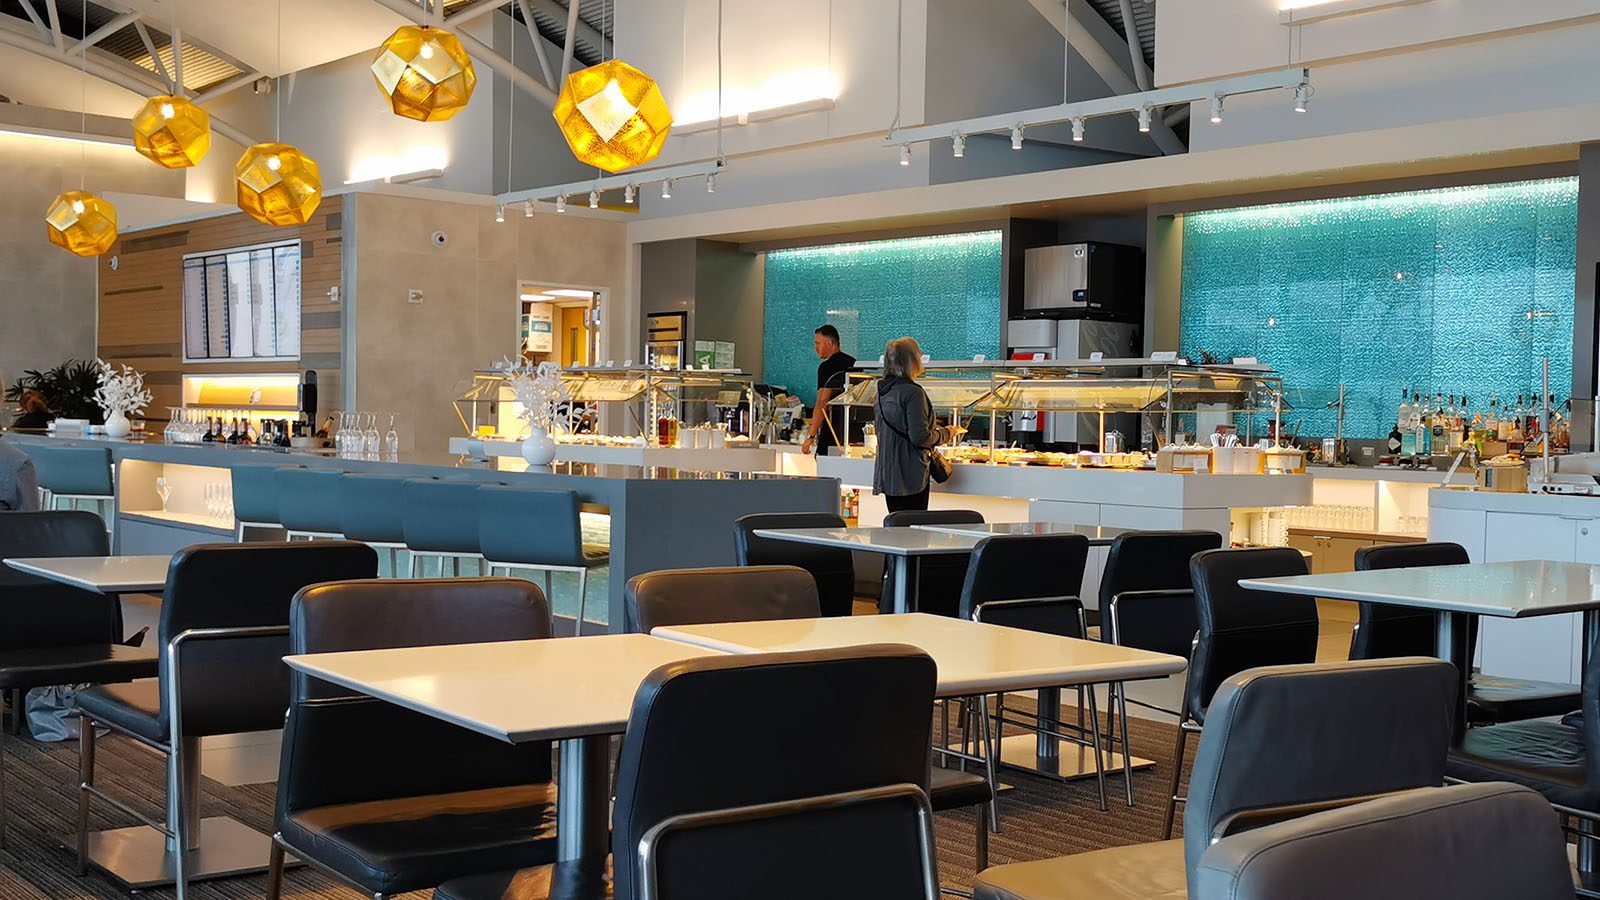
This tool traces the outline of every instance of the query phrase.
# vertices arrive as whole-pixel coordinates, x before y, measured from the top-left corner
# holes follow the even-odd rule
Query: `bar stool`
[[[235,521],[235,543],[242,543],[247,528],[280,530],[282,526],[279,516],[279,489],[277,483],[276,473],[280,467],[258,464],[232,466],[231,476]]]
[[[399,577],[400,552],[406,549],[404,530],[404,476],[346,473],[340,479],[339,501],[343,532],[346,539],[360,541],[379,550],[388,550],[390,577]]]
[[[409,578],[420,578],[422,561],[428,556],[440,559],[440,573],[443,578],[446,559],[451,562],[451,574],[459,576],[461,559],[484,560],[479,545],[477,483],[415,478],[405,480],[402,492],[403,503],[402,528],[405,543],[410,552]]]
[[[609,564],[609,547],[582,541],[579,499],[574,491],[490,485],[477,486],[477,543],[491,575],[503,568],[508,576],[514,567],[544,572],[547,597],[551,595],[551,577],[553,572],[572,572],[577,574],[579,598],[575,630],[581,636],[586,618],[588,572]]]
[[[343,539],[344,535],[341,508],[341,481],[345,473],[339,470],[292,467],[275,469],[275,482],[279,496],[279,518],[287,533],[287,540]]]
[[[105,448],[54,447],[42,444],[29,444],[25,452],[33,459],[39,484],[44,494],[41,505],[46,510],[59,509],[58,500],[68,500],[68,509],[77,509],[80,501],[94,501],[99,515],[105,522],[111,546],[115,549],[115,497],[114,474],[110,450]]]

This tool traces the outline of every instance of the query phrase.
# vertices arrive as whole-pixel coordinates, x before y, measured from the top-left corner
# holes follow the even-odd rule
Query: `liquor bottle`
[[[1458,410],[1458,415],[1456,420],[1455,437],[1457,449],[1471,441],[1471,430],[1472,416],[1470,412],[1468,398],[1463,393]]]
[[[250,434],[252,423],[250,419],[247,417],[241,420],[239,431],[239,436],[238,443],[241,445],[249,445],[255,443]]]
[[[225,442],[231,445],[237,445],[239,442],[238,419],[235,417],[230,419],[227,433],[225,438]]]
[[[1488,441],[1498,440],[1499,422],[1499,413],[1497,407],[1497,400],[1492,394],[1487,417],[1484,422],[1483,431],[1483,440]]]
[[[1390,454],[1398,454],[1402,449],[1404,443],[1398,419],[1388,438],[1387,445]]]
[[[1414,455],[1417,451],[1417,437],[1413,422],[1416,409],[1407,398],[1408,391],[1402,388],[1402,400],[1399,408],[1397,420],[1397,429],[1400,433],[1400,453],[1405,456]]]
[[[207,416],[205,430],[201,438],[202,442],[210,442],[214,441],[213,428],[213,422],[212,417]]]
[[[1437,454],[1445,453],[1448,449],[1448,438],[1446,434],[1446,417],[1448,410],[1442,394],[1435,394],[1429,425],[1430,434],[1429,443],[1430,451]]]

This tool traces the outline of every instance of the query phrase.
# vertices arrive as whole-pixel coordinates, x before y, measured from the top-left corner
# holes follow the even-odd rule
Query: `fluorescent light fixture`
[[[1287,26],[1295,26],[1385,9],[1425,2],[1430,0],[1279,0],[1280,23]]]
[[[76,133],[42,129],[36,131],[22,130],[13,127],[0,130],[0,135],[2,135],[70,143],[111,147],[132,148],[132,138],[121,141],[108,136],[87,137]]]
[[[716,85],[711,86],[671,106],[679,114],[672,133],[686,135],[716,129],[720,113],[722,127],[736,126],[833,109],[840,91],[839,80],[825,68],[812,67],[792,69],[777,73],[754,85],[724,84],[719,108]]]
[[[589,299],[593,297],[594,292],[592,291],[577,289],[549,289],[542,292],[545,296],[553,297],[568,298]]]
[[[353,164],[345,184],[382,181],[393,183],[406,183],[434,178],[442,176],[448,164],[448,153],[442,146],[424,145],[409,148],[398,153],[373,155],[360,158]]]

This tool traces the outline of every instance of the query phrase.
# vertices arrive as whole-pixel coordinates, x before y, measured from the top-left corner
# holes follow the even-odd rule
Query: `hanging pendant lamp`
[[[578,161],[612,172],[640,165],[653,159],[659,154],[669,133],[673,120],[656,82],[644,73],[622,61],[614,59],[573,73],[566,79],[553,112],[563,135]]]
[[[79,256],[88,257],[101,255],[111,248],[117,239],[116,211],[113,204],[91,193],[84,191],[71,191],[59,195],[52,203],[47,213],[48,235],[51,242]]]
[[[235,167],[237,203],[242,210],[263,223],[276,226],[305,224],[320,206],[322,185],[318,167],[314,160],[292,145],[278,143],[264,143],[250,146],[239,159]]]
[[[380,89],[384,93],[396,115],[424,122],[448,120],[467,106],[476,86],[476,75],[471,61],[455,35],[448,31],[427,26],[406,25],[399,28],[382,44],[371,68]]]
[[[171,169],[191,167],[197,164],[210,149],[211,137],[208,113],[184,97],[167,95],[150,98],[133,117],[134,147],[140,154],[162,166]]]

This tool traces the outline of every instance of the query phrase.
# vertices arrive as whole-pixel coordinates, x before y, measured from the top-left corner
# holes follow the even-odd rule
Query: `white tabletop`
[[[1252,589],[1336,599],[1373,602],[1441,611],[1503,617],[1520,618],[1600,609],[1600,565],[1545,561],[1519,561],[1494,563],[1379,570],[1239,580],[1239,586]]]
[[[1185,670],[1185,659],[1176,656],[921,613],[657,627],[651,635],[733,653],[782,652],[835,648],[877,643],[895,643],[916,646],[933,657],[938,668],[938,695],[953,696],[1162,677]]]
[[[904,556],[943,554],[970,552],[983,536],[974,534],[957,534],[912,528],[870,527],[850,528],[817,528],[757,529],[754,533],[760,537]]]
[[[172,555],[139,556],[11,558],[3,560],[7,566],[25,573],[87,590],[105,594],[158,591],[164,588]]]
[[[1088,538],[1090,546],[1109,546],[1117,536],[1134,529],[1127,529],[1115,527],[1051,522],[1018,522],[1010,523],[927,524],[910,526],[916,529],[960,535],[974,535],[981,538],[996,535],[1044,535],[1077,534]]]
[[[719,651],[637,634],[616,634],[551,639],[310,654],[284,657],[292,668],[401,706],[512,743],[539,740],[556,740],[624,731],[637,687],[650,672],[663,665],[686,659],[718,655]]]

